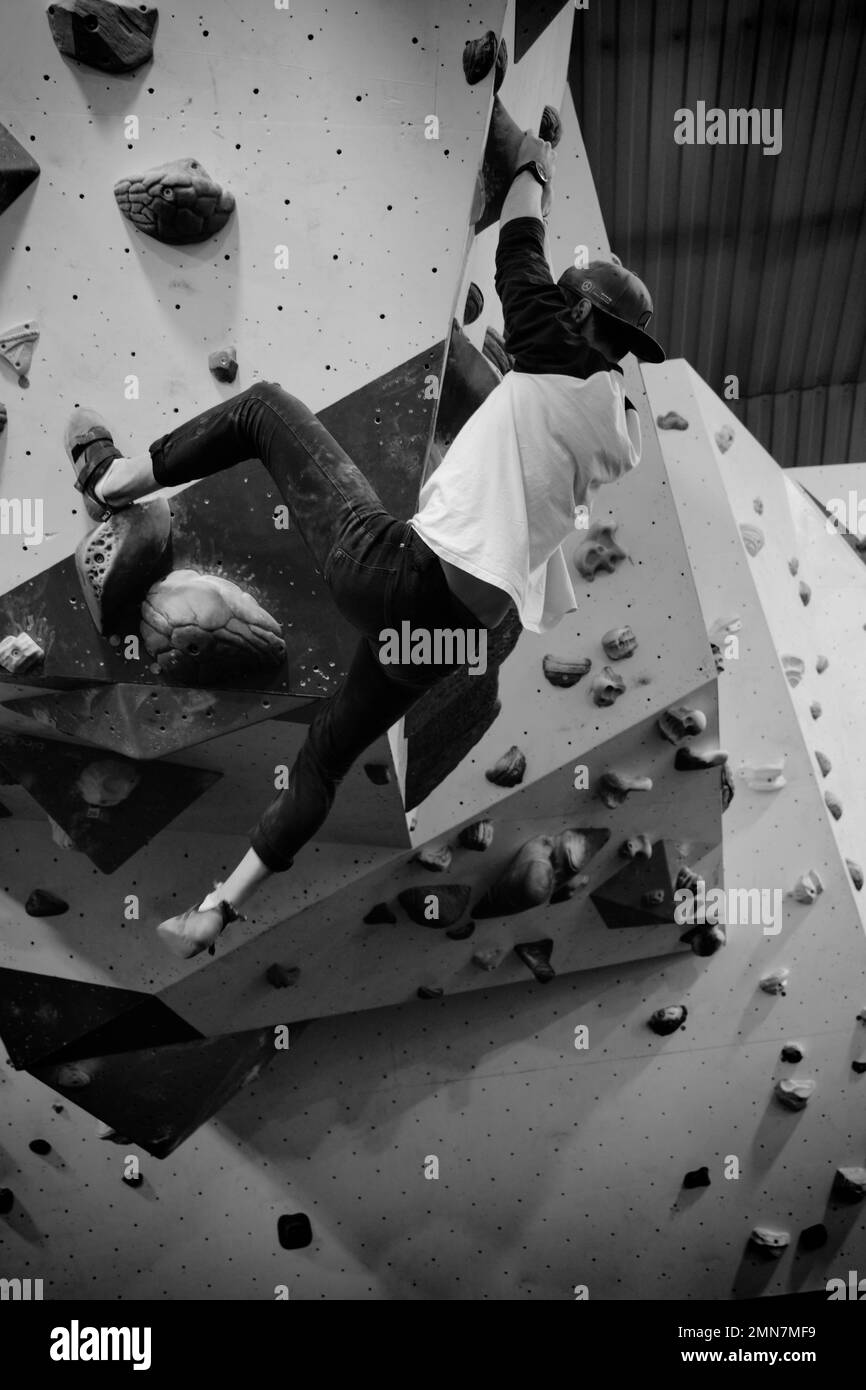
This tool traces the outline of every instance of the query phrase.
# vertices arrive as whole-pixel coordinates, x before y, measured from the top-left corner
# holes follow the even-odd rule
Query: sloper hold
[[[143,597],[150,588],[171,566],[171,512],[167,499],[159,498],[120,511],[98,525],[78,543],[74,554],[76,570],[85,601],[97,631],[102,635],[117,631],[134,631],[138,623],[138,611]]]
[[[464,913],[469,901],[471,889],[468,885],[458,884],[426,885],[402,890],[398,895],[398,900],[410,919],[418,925],[439,928],[452,927]]]
[[[487,890],[475,905],[472,916],[483,919],[519,913],[547,902],[567,888],[590,860],[606,844],[611,832],[605,828],[574,828],[566,829],[555,835],[538,835],[525,842],[507,864],[500,876]]]
[[[158,9],[149,7],[120,5],[106,0],[75,0],[70,4],[51,3],[46,10],[51,35],[58,51],[65,56],[107,73],[131,72],[153,57],[152,37],[157,25]]]
[[[208,684],[281,666],[287,654],[280,623],[246,590],[222,575],[201,573],[191,569],[175,569],[148,588],[141,607],[141,635],[145,647],[165,675],[176,676],[190,684]]]
[[[48,890],[36,889],[29,894],[25,904],[25,912],[32,917],[41,917],[61,915],[69,910],[69,904],[57,895]]]
[[[195,158],[186,157],[149,169],[140,175],[121,179],[115,184],[114,195],[121,212],[141,232],[167,244],[189,244],[205,240],[223,228],[235,206],[234,196],[220,187]]]
[[[0,213],[1,215],[40,174],[40,166],[12,134],[5,125],[0,124]]]

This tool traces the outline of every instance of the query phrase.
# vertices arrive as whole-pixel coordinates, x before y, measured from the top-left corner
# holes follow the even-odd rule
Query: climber
[[[174,953],[185,958],[209,948],[269,875],[287,870],[330,812],[337,786],[364,749],[393,726],[426,691],[457,668],[456,663],[428,666],[383,664],[378,646],[382,630],[409,621],[414,629],[498,627],[514,607],[524,628],[545,633],[577,606],[561,546],[600,485],[616,479],[639,462],[641,442],[637,413],[625,398],[619,361],[630,351],[649,361],[665,360],[660,346],[644,331],[653,309],[646,287],[619,263],[591,262],[584,270],[569,269],[554,283],[544,247],[556,157],[550,144],[526,131],[500,218],[495,284],[503,309],[505,345],[515,364],[470,417],[420,491],[418,509],[408,522],[389,515],[369,482],[310,410],[275,383],[261,382],[186,422],[137,455],[122,456],[103,420],[90,409],[78,409],[67,427],[65,443],[89,512],[104,519],[157,490],[212,475],[252,457],[260,458],[286,502],[340,611],[362,634],[347,673],[333,694],[321,703],[291,770],[288,784],[266,808],[251,836],[251,847],[230,875],[190,909],[158,925],[159,936]]]

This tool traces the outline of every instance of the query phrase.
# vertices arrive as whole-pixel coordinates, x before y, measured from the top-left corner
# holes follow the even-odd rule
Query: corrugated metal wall
[[[731,408],[784,467],[866,459],[866,366],[864,362],[866,106],[866,5],[860,0],[613,0],[576,12],[569,80],[613,249],[649,283],[657,305],[653,328],[672,357],[684,356],[720,395],[727,375],[738,376],[740,399]],[[674,141],[675,111],[696,108],[700,100],[710,107],[782,109],[782,149],[766,156],[760,145],[679,145]]]

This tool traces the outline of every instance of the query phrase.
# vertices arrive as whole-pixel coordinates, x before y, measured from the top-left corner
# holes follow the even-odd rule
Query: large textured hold
[[[652,858],[653,849],[650,837],[646,834],[640,834],[625,841],[620,847],[621,856],[629,859],[644,858],[648,860]]]
[[[147,650],[164,673],[182,677],[193,683],[278,666],[286,655],[279,623],[252,597],[227,578],[178,569],[150,588],[142,605],[141,635]]]
[[[833,1196],[847,1202],[860,1202],[866,1195],[866,1167],[840,1167],[835,1173],[833,1187]]]
[[[526,842],[511,859],[498,879],[482,896],[473,909],[473,916],[482,919],[519,913],[548,902],[554,894],[563,894],[584,867],[609,839],[608,829],[565,829],[557,835],[538,835]]]
[[[543,983],[549,982],[556,976],[550,961],[554,943],[552,939],[546,938],[538,941],[517,944],[514,948],[515,953],[522,962],[527,965],[538,982]]]
[[[7,360],[19,376],[19,381],[26,381],[31,366],[34,347],[39,337],[39,330],[35,321],[31,320],[15,326],[0,335],[0,356]]]
[[[757,1227],[752,1230],[749,1239],[749,1245],[753,1252],[767,1259],[779,1259],[791,1241],[788,1233],[764,1227]]]
[[[591,582],[599,572],[613,573],[622,560],[628,558],[627,553],[616,541],[615,534],[618,528],[616,523],[593,523],[589,528],[586,536],[575,550],[574,557],[574,565],[580,575]]]
[[[648,1021],[648,1027],[657,1034],[663,1036],[673,1033],[684,1025],[688,1015],[687,1007],[683,1005],[661,1007],[653,1013]]]
[[[13,636],[9,636],[0,641],[0,666],[12,674],[29,670],[44,658],[44,650],[28,633],[20,632]]]
[[[592,663],[589,658],[581,658],[569,659],[548,654],[543,657],[542,664],[544,676],[551,685],[565,688],[569,688],[574,685],[591,670]]]
[[[0,124],[0,214],[5,211],[38,176],[40,172],[40,166],[4,125]]]
[[[816,1082],[811,1079],[783,1078],[778,1081],[774,1089],[775,1096],[781,1105],[789,1110],[796,1111],[804,1109],[815,1089]]]
[[[465,912],[471,893],[471,887],[461,884],[445,884],[443,885],[426,885],[402,890],[398,895],[398,900],[406,913],[415,924],[441,929],[453,926]]]
[[[165,497],[130,507],[112,515],[89,532],[79,543],[75,551],[75,565],[85,602],[98,632],[104,636],[117,630],[125,632],[134,625],[139,604],[150,587],[165,574],[171,563],[171,509]]]
[[[526,757],[516,745],[512,745],[485,774],[487,780],[496,785],[504,787],[512,787],[522,782],[526,767]]]
[[[508,53],[505,39],[499,39],[494,30],[488,30],[484,35],[477,39],[467,41],[464,46],[462,61],[464,73],[468,85],[475,85],[486,77],[495,66],[494,81],[494,92],[498,91],[504,78],[508,63]]]
[[[298,1249],[308,1247],[312,1242],[313,1236],[311,1224],[307,1215],[303,1213],[294,1213],[280,1216],[278,1220],[278,1238],[280,1246],[285,1249]]]
[[[103,72],[118,73],[133,71],[153,56],[152,37],[157,25],[158,9],[142,5],[135,7],[112,3],[108,0],[72,0],[71,4],[52,3],[48,6],[47,16],[52,37],[60,53]]]
[[[187,157],[151,169],[137,177],[122,179],[115,184],[114,195],[122,213],[138,230],[164,243],[181,244],[200,242],[220,231],[227,221],[235,205],[234,197],[214,182],[197,160]]]
[[[700,923],[693,926],[681,935],[680,939],[684,944],[688,944],[694,954],[700,957],[708,957],[713,955],[727,943],[726,928],[718,923]]]
[[[25,904],[25,912],[32,917],[41,917],[61,915],[69,910],[69,904],[64,900],[49,890],[35,889],[30,893]]]
[[[596,788],[596,795],[608,808],[614,809],[623,803],[630,794],[636,791],[651,791],[653,787],[653,780],[648,777],[634,777],[614,772],[605,772],[600,779]]]

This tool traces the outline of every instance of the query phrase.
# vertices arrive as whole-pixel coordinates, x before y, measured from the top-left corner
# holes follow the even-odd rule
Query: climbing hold
[[[799,570],[799,559],[796,557],[790,557],[788,564],[789,571],[792,576],[796,576]]]
[[[465,42],[462,59],[464,74],[469,85],[475,85],[486,77],[495,66],[493,93],[498,91],[504,78],[508,62],[508,53],[505,39],[499,39],[494,30],[489,30],[482,37]]]
[[[609,666],[605,666],[600,673],[593,680],[591,687],[592,697],[596,707],[608,707],[613,705],[626,688],[626,683],[622,676]]]
[[[492,326],[488,326],[485,331],[482,349],[483,353],[493,365],[502,378],[513,368],[514,360],[505,347],[503,335]]]
[[[416,992],[417,998],[427,1000],[444,996],[444,990],[442,987],[420,986]]]
[[[2,435],[6,428],[8,420],[8,414],[6,406],[0,401],[0,435]],[[0,189],[2,189],[2,172],[0,172]]]
[[[41,168],[37,163],[4,125],[0,124],[0,214],[5,211],[38,176]]]
[[[760,515],[763,514],[764,506],[762,499],[756,496],[753,500],[753,508],[756,514]]]
[[[492,843],[494,834],[494,829],[492,821],[488,819],[482,819],[460,830],[458,837],[458,842],[461,847],[479,852],[486,851]]]
[[[32,362],[33,351],[39,336],[39,330],[35,321],[31,320],[15,326],[0,335],[0,355],[7,360],[19,376],[19,384],[26,382]]]
[[[866,1196],[866,1167],[840,1167],[835,1173],[832,1191],[836,1198],[846,1202],[858,1202]]]
[[[674,1032],[684,1025],[688,1015],[688,1010],[683,1004],[676,1006],[667,1006],[654,1011],[647,1023],[650,1029],[659,1035],[664,1036]]]
[[[539,834],[523,844],[509,862],[498,880],[487,890],[473,909],[473,916],[483,919],[522,912],[551,900],[555,893],[558,901],[563,901],[579,872],[609,839],[610,832],[604,829],[568,829],[555,836]]]
[[[453,926],[463,914],[468,904],[472,889],[468,885],[456,884],[444,884],[440,886],[427,885],[405,889],[398,893],[398,900],[406,913],[416,924],[440,929]]]
[[[93,1078],[91,1072],[79,1063],[66,1063],[57,1068],[53,1073],[52,1079],[54,1084],[63,1089],[77,1089],[82,1088],[90,1084]]]
[[[107,73],[124,73],[135,69],[153,57],[152,37],[157,25],[158,10],[142,5],[135,7],[111,3],[107,0],[72,0],[71,4],[52,3],[48,6],[47,15],[51,35],[59,52],[65,56]]]
[[[642,857],[648,859],[652,857],[653,849],[651,839],[646,833],[627,839],[620,847],[619,853],[623,857],[631,859]]]
[[[486,971],[493,971],[498,968],[505,956],[505,951],[501,947],[491,946],[476,951],[471,958],[473,964]]]
[[[834,819],[838,821],[842,817],[843,811],[841,803],[834,793],[828,790],[824,794],[824,800],[827,807]]]
[[[789,1062],[798,1062],[803,1059],[804,1051],[802,1045],[796,1042],[789,1042],[783,1045],[780,1055],[782,1061]]]
[[[589,658],[581,658],[570,660],[549,654],[544,656],[542,662],[543,672],[548,682],[557,687],[569,688],[578,682],[590,671],[592,663]]]
[[[364,771],[371,782],[375,785],[388,785],[391,781],[391,770],[388,764],[372,762],[364,763]]]
[[[793,1111],[803,1110],[815,1089],[816,1081],[809,1079],[783,1078],[778,1081],[774,1089],[775,1096],[781,1105]]]
[[[657,727],[662,736],[674,745],[688,739],[694,738],[704,732],[707,726],[707,716],[700,710],[681,705],[666,710],[657,721]]]
[[[163,576],[171,563],[171,510],[166,498],[158,498],[123,510],[109,517],[82,538],[75,549],[75,567],[88,610],[98,632],[104,636],[119,627],[125,632],[124,619],[129,619],[131,605],[137,607],[149,588]]]
[[[28,916],[35,917],[43,917],[61,915],[69,910],[69,904],[61,898],[48,890],[36,889],[29,894],[25,904],[25,911]]]
[[[790,654],[784,654],[781,658],[784,673],[791,688],[796,688],[799,684],[805,672],[805,663],[800,657]]]
[[[14,1195],[11,1189],[5,1188],[0,1188],[0,1215],[7,1215],[12,1209],[14,1205]]]
[[[641,895],[641,905],[645,907],[659,907],[665,902],[666,896],[666,891],[662,888],[647,891]]]
[[[615,541],[615,534],[618,528],[616,523],[593,523],[589,528],[586,535],[574,552],[574,563],[577,570],[584,579],[592,581],[598,572],[613,573],[622,560],[627,558],[627,552]]]
[[[298,1249],[308,1247],[312,1242],[313,1236],[311,1224],[307,1215],[303,1213],[281,1215],[278,1220],[278,1238],[280,1246],[285,1249]]]
[[[52,1147],[49,1142],[41,1139],[37,1139],[29,1142],[29,1147],[32,1152],[41,1156],[45,1156],[52,1152]]]
[[[499,758],[492,768],[485,773],[487,780],[496,785],[504,787],[512,787],[522,782],[526,767],[526,757],[517,746],[513,745]]]
[[[856,890],[859,891],[863,888],[864,882],[864,873],[862,867],[856,862],[850,859],[845,860],[851,878]]]
[[[515,953],[523,963],[527,965],[539,983],[545,983],[554,978],[555,972],[550,963],[550,958],[554,944],[552,939],[543,939],[533,942],[516,944],[514,948]]]
[[[238,370],[238,366],[236,350],[233,345],[223,349],[219,349],[209,354],[208,363],[209,369],[216,379],[224,383],[235,382]]]
[[[854,1060],[852,1063],[852,1069],[858,1074],[866,1073],[866,1061]]]
[[[811,587],[803,581],[800,581],[798,589],[800,599],[804,606],[808,606],[811,598]]]
[[[141,780],[140,770],[133,762],[107,758],[88,763],[81,771],[75,787],[87,805],[101,807],[111,807],[120,804],[128,798]]]
[[[821,1248],[827,1243],[828,1237],[827,1226],[818,1223],[803,1229],[799,1239],[799,1244],[802,1249],[809,1251]]]
[[[787,984],[790,973],[789,969],[785,967],[764,975],[759,982],[759,986],[762,991],[769,994],[785,996],[787,992]]]
[[[749,1239],[749,1245],[754,1253],[758,1254],[767,1259],[777,1259],[781,1257],[790,1242],[790,1236],[787,1232],[783,1232],[762,1227],[757,1227],[752,1230]]]
[[[822,752],[816,749],[815,754],[815,758],[821,772],[824,777],[828,776],[832,768],[831,760]]]
[[[723,674],[725,670],[725,659],[720,647],[715,643],[711,642],[710,645],[714,660],[714,663],[717,674]]]
[[[794,899],[801,903],[810,904],[814,902],[819,894],[823,891],[823,883],[817,871],[812,869],[800,877],[796,882],[790,894]]]
[[[631,793],[638,791],[651,791],[653,787],[652,779],[648,777],[633,777],[613,772],[606,772],[601,777],[596,788],[596,795],[608,808],[613,809],[622,804]]]
[[[621,660],[631,656],[636,649],[638,644],[636,636],[630,626],[626,625],[608,631],[602,636],[601,641],[606,655],[612,660]]]
[[[288,967],[275,963],[268,968],[265,977],[268,983],[276,988],[286,988],[296,984],[300,975],[300,968],[296,966]]]
[[[664,415],[657,415],[656,422],[659,428],[667,430],[678,430],[683,431],[689,428],[688,421],[674,410],[670,410]]]
[[[814,721],[820,718],[822,714],[822,706],[817,701],[810,704],[810,714]]]
[[[723,426],[716,431],[714,437],[716,445],[721,453],[726,453],[733,443],[735,438],[734,431],[728,426]]]
[[[128,1174],[124,1172],[121,1176],[121,1179],[128,1187],[137,1188],[143,1185],[144,1179],[140,1173],[132,1174]]]
[[[446,936],[453,940],[463,940],[468,938],[475,932],[475,924],[471,919],[465,923],[454,927],[446,931]]]
[[[816,671],[820,674],[826,670],[829,664],[828,658],[823,655],[819,655],[816,659]]]
[[[679,771],[700,770],[707,770],[722,766],[727,760],[729,755],[726,750],[697,750],[686,747],[679,747],[676,752],[674,764],[674,768]]]
[[[220,576],[179,568],[149,588],[141,608],[141,633],[144,644],[162,674],[173,674],[194,682],[277,666],[286,658],[280,624],[249,594],[231,581]]]
[[[720,786],[722,809],[722,814],[726,811],[734,798],[735,792],[733,779],[729,766],[726,762],[721,769],[721,788]]]
[[[763,531],[754,524],[746,523],[741,523],[739,527],[744,544],[748,554],[753,557],[757,555],[764,546],[765,538]]]
[[[110,1125],[102,1122],[100,1122],[96,1132],[98,1138],[103,1141],[127,1146],[133,1142],[127,1137],[121,1134]]]
[[[384,901],[373,906],[363,918],[363,922],[370,925],[379,924],[394,924],[398,921],[396,916],[387,905]]]
[[[712,923],[700,923],[693,926],[680,936],[680,941],[689,945],[693,953],[700,957],[708,957],[713,955],[727,943],[726,928],[719,922]]]
[[[10,673],[25,672],[44,659],[44,649],[24,631],[13,636],[9,636],[0,641],[0,666]]]
[[[227,221],[235,205],[234,196],[216,184],[197,160],[187,157],[150,169],[139,176],[119,180],[114,187],[114,195],[121,212],[140,231],[162,242],[170,244],[185,244],[203,241],[221,230]]]
[[[739,769],[749,789],[760,792],[770,792],[782,789],[786,784],[786,779],[784,775],[785,759],[781,758],[774,762],[765,764],[742,764]]]
[[[477,320],[484,307],[484,296],[476,282],[471,282],[468,288],[464,307],[463,320],[463,325],[467,326]]]
[[[418,851],[413,857],[412,862],[416,862],[428,869],[438,872],[446,872],[450,868],[452,857],[452,852],[447,843],[437,848],[427,846]]]
[[[711,1184],[708,1167],[704,1166],[686,1173],[682,1185],[684,1189],[690,1189],[708,1186]]]

